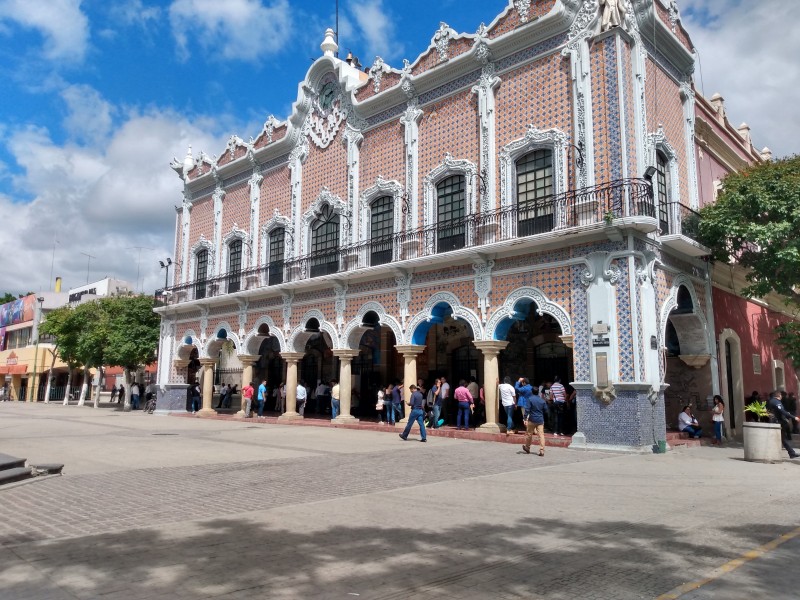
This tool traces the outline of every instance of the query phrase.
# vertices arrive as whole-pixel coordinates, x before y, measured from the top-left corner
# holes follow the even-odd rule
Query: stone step
[[[38,475],[48,475],[61,474],[64,466],[63,464],[53,463],[48,463],[46,464],[40,464],[32,465],[33,470],[35,470]]]
[[[676,448],[680,447],[682,448],[689,447],[699,447],[703,445],[701,439],[687,438],[680,438],[668,442],[672,448]]]
[[[28,479],[32,477],[32,468],[28,467],[17,467],[15,468],[7,469],[0,471],[0,485],[6,484],[23,480]]]
[[[26,459],[12,456],[6,454],[0,453],[0,471],[17,468],[24,467],[25,465]]]

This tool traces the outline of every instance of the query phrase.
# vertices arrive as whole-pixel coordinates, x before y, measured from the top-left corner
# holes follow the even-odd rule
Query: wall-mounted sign
[[[593,338],[592,343],[593,347],[606,347],[610,346],[610,342],[609,338],[603,337],[601,338]]]

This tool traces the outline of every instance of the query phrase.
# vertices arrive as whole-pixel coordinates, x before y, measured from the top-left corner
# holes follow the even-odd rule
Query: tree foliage
[[[111,298],[105,298],[101,302],[108,316],[108,335],[105,353],[105,364],[134,370],[155,361],[160,332],[160,317],[153,312],[154,302],[153,297],[141,296],[120,296]]]
[[[715,260],[725,262],[736,261],[747,270],[748,285],[741,292],[748,297],[762,297],[772,292],[782,295],[793,309],[800,311],[800,155],[774,161],[756,164],[726,176],[716,203],[701,210],[700,241],[711,249]],[[778,327],[778,341],[796,366],[800,366],[800,328],[795,323]]]
[[[7,292],[2,296],[0,296],[0,305],[12,302],[18,299],[17,298],[17,297],[12,294],[8,292]]]
[[[72,368],[80,364],[78,357],[78,340],[81,328],[81,324],[74,317],[74,309],[69,306],[63,306],[48,313],[45,320],[41,324],[39,329],[42,334],[54,337],[56,345],[56,352],[62,361]]]

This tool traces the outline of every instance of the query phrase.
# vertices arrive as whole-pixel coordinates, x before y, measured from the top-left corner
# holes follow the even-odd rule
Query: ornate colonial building
[[[377,387],[397,378],[409,383],[443,374],[453,381],[474,375],[485,387],[488,431],[498,431],[496,378],[526,376],[536,383],[558,375],[577,389],[577,430],[572,446],[647,450],[666,438],[665,384],[687,373],[703,373],[709,383],[702,397],[718,388],[709,270],[700,258],[709,252],[693,240],[698,202],[693,48],[674,3],[663,0],[514,0],[488,25],[480,24],[474,33],[458,33],[443,23],[417,59],[394,68],[378,58],[364,71],[339,58],[331,29],[321,44],[322,52],[299,85],[297,101],[285,122],[270,116],[255,138],[232,137],[220,157],[190,155],[172,165],[184,182],[184,197],[175,225],[176,278],[163,308],[159,374],[161,409],[185,408],[185,385],[199,363],[204,373],[204,414],[211,414],[211,376],[224,345],[235,352],[246,381],[263,377],[288,383],[287,419],[294,418],[295,382],[334,378],[341,380],[342,421],[371,414]],[[668,359],[668,344],[678,340],[676,360]]]

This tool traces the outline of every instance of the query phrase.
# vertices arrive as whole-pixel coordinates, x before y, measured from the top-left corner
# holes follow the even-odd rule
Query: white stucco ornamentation
[[[329,322],[325,320],[324,314],[319,309],[313,309],[306,312],[301,318],[297,327],[292,331],[287,340],[287,346],[290,351],[300,352],[304,352],[307,341],[314,334],[306,331],[305,327],[309,320],[315,319],[319,322],[320,332],[327,334],[330,344],[331,350],[336,350],[341,348],[339,336],[335,326]]]
[[[429,226],[434,224],[436,220],[436,209],[437,199],[436,186],[441,180],[453,175],[463,175],[465,179],[466,213],[470,215],[476,214],[475,182],[477,171],[476,165],[467,159],[456,159],[447,151],[442,163],[425,176],[423,183],[424,189],[424,226]]]
[[[662,152],[667,161],[668,179],[668,194],[667,201],[673,210],[680,202],[680,190],[679,177],[678,154],[674,148],[667,139],[663,128],[660,123],[658,129],[655,133],[648,134],[647,139],[647,152],[650,165],[657,165],[657,152]],[[669,218],[669,223],[676,223],[677,215],[671,214]],[[661,235],[668,235],[671,231],[662,231]],[[656,196],[655,200],[657,205],[659,200]]]
[[[269,251],[269,236],[272,231],[279,228],[283,228],[285,232],[284,243],[284,261],[293,257],[293,248],[291,242],[293,235],[293,228],[289,218],[280,214],[277,208],[275,208],[272,217],[261,227],[261,264],[265,265],[270,262]]]
[[[380,56],[376,56],[372,66],[371,66],[368,74],[369,78],[373,80],[373,89],[376,94],[380,91],[381,83],[383,74],[389,72],[390,70],[389,66],[385,64],[383,60]]]
[[[514,6],[517,11],[519,15],[520,21],[523,23],[527,23],[529,18],[530,0],[514,0]]]
[[[477,85],[471,88],[472,93],[478,94],[478,109],[480,124],[480,147],[482,184],[481,189],[481,212],[487,212],[495,208],[495,162],[494,158],[495,138],[495,91],[499,86],[501,82],[500,78],[496,76],[494,63],[487,62],[483,64],[480,80]]]
[[[214,272],[214,260],[215,256],[213,243],[208,240],[201,234],[200,238],[189,250],[189,255],[190,259],[189,264],[190,279],[192,280],[196,278],[197,274],[196,269],[197,259],[197,254],[203,250],[207,250],[207,273],[206,278],[210,278]]]
[[[402,272],[394,277],[397,285],[397,299],[403,330],[406,331],[406,324],[409,314],[409,305],[411,298],[411,292],[410,287],[412,278],[412,274]],[[401,336],[398,340],[403,339]]]
[[[485,324],[486,322],[488,308],[491,306],[490,300],[492,277],[492,269],[496,263],[492,260],[473,262],[473,269],[475,272],[474,289],[479,301],[478,307],[481,314],[481,322]]]
[[[269,115],[263,127],[262,132],[266,137],[268,143],[272,143],[273,139],[273,133],[276,128],[282,124],[272,115]]]
[[[290,330],[290,325],[292,313],[292,304],[294,297],[294,292],[292,291],[282,292],[282,298],[283,302],[282,307],[282,314],[284,322],[283,325],[283,330],[287,335]]]
[[[333,284],[334,286],[336,319],[336,325],[339,335],[341,335],[344,324],[344,317],[347,301],[347,292],[348,286],[346,282]]]
[[[323,85],[313,101],[313,107],[308,116],[308,134],[317,147],[324,149],[333,141],[346,114],[341,108],[342,101],[341,92],[337,84],[331,80]]]
[[[540,289],[532,287],[521,287],[510,293],[502,305],[495,310],[486,325],[486,339],[492,340],[496,339],[496,330],[499,324],[506,319],[518,319],[517,303],[522,300],[531,300],[536,305],[537,315],[547,314],[554,318],[560,327],[562,336],[573,335],[569,314],[558,304],[549,300]]]
[[[244,230],[240,228],[235,222],[230,231],[221,238],[222,248],[221,259],[222,265],[219,272],[223,272],[223,267],[226,273],[228,269],[229,244],[235,240],[242,240],[242,259],[241,268],[245,270],[248,266],[249,251],[248,247],[250,243],[248,233]]]
[[[407,231],[417,226],[418,204],[418,189],[417,185],[418,177],[418,154],[419,122],[424,112],[417,107],[417,97],[411,97],[408,102],[406,110],[400,118],[400,122],[404,129],[406,192],[409,196],[409,209],[403,228]]]
[[[276,338],[278,340],[280,351],[287,351],[286,342],[280,328],[276,325],[271,317],[264,315],[257,319],[252,329],[243,338],[243,344],[241,349],[237,349],[240,354],[257,355],[261,342],[265,338],[257,333],[261,326],[266,324],[269,329],[269,335]]]
[[[430,297],[421,311],[411,319],[406,330],[405,344],[412,344],[415,331],[419,325],[425,321],[430,321],[433,316],[433,308],[440,304],[447,304],[450,308],[452,312],[452,318],[463,320],[469,325],[472,330],[474,340],[479,341],[484,340],[484,329],[479,318],[475,312],[468,308],[463,306],[457,296],[450,292],[438,292]]]
[[[622,27],[626,21],[627,9],[625,5],[625,0],[599,0],[602,13],[601,26],[601,31],[606,31],[614,27]]]
[[[337,196],[331,193],[327,187],[323,186],[322,190],[308,211],[303,215],[302,222],[302,244],[301,255],[305,255],[310,252],[312,231],[311,227],[313,223],[320,215],[324,206],[329,205],[335,214],[340,215],[340,240],[347,240],[349,233],[349,225],[350,213],[347,204]]]
[[[449,60],[449,45],[452,38],[456,37],[456,32],[449,27],[445,22],[440,22],[440,26],[433,38],[433,44],[436,48],[440,63]]]
[[[357,349],[362,336],[370,327],[364,327],[363,324],[365,316],[368,312],[373,312],[377,314],[378,318],[378,322],[381,327],[388,327],[393,332],[397,345],[403,338],[402,330],[401,326],[392,315],[388,313],[381,303],[370,301],[361,306],[355,317],[347,324],[341,337],[344,343],[347,348]]]
[[[379,174],[374,185],[364,190],[361,194],[359,204],[360,240],[368,240],[370,236],[371,210],[371,203],[378,198],[391,195],[394,208],[394,218],[393,231],[396,233],[400,231],[402,220],[402,201],[403,189],[401,183],[395,180],[386,180]]]

